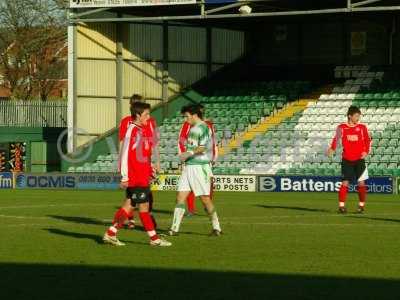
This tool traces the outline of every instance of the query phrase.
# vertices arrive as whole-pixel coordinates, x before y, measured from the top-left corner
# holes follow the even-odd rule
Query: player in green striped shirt
[[[202,112],[199,105],[190,105],[183,108],[181,113],[185,116],[186,120],[191,126],[185,147],[187,151],[180,154],[181,161],[184,162],[184,167],[178,184],[177,203],[175,208],[173,222],[169,234],[173,236],[178,234],[180,225],[185,212],[185,201],[192,190],[196,197],[200,197],[205,209],[209,215],[213,229],[210,235],[218,236],[222,233],[217,214],[213,202],[210,197],[212,176],[211,163],[213,156],[213,144],[211,131],[206,123],[202,119]]]

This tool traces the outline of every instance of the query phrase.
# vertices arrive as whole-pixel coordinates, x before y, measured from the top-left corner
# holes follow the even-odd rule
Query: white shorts
[[[182,173],[180,177],[177,190],[181,192],[193,191],[196,197],[199,196],[209,196],[211,191],[211,182],[213,174],[212,173],[211,167],[208,163],[203,165],[185,165],[183,169]]]

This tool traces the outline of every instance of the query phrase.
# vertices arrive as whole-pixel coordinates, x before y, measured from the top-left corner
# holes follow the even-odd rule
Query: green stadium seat
[[[382,170],[382,175],[386,175],[387,176],[392,175],[392,171],[390,169],[386,168]]]
[[[90,169],[90,173],[91,172],[95,173],[100,172],[100,168],[98,164],[97,165],[96,163],[92,165]]]
[[[389,138],[383,138],[381,139],[380,140],[378,145],[380,146],[378,147],[387,147],[389,144]]]
[[[392,99],[399,100],[400,100],[400,93],[398,92],[394,92],[392,95]]]
[[[253,115],[251,116],[250,117],[250,123],[253,124],[257,124],[258,122],[258,117]]]
[[[280,109],[284,107],[285,103],[286,102],[281,101],[277,101],[276,106],[279,110]]]
[[[400,129],[399,131],[395,131],[398,129],[395,128],[393,132],[392,130],[391,137],[392,139],[396,139],[397,141],[400,140]]]
[[[390,155],[391,155],[395,152],[395,148],[391,146],[388,146],[384,151],[385,156]]]

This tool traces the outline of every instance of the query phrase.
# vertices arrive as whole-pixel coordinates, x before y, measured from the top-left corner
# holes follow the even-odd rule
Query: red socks
[[[124,225],[125,220],[126,220],[131,216],[133,216],[133,213],[130,213],[126,212],[126,210],[122,208],[121,208],[119,209],[118,209],[114,216],[112,223],[112,224],[107,231],[107,234],[110,236],[116,236],[118,229],[122,228]]]
[[[118,229],[114,226],[110,226],[108,230],[107,229],[107,234],[110,236],[116,236]]]
[[[160,239],[156,233],[155,229],[154,224],[150,215],[149,212],[140,212],[139,215],[140,218],[144,228],[147,233],[152,241]]]
[[[359,204],[360,207],[364,207],[365,205],[367,190],[367,186],[363,185],[359,185],[358,188]]]
[[[128,218],[126,218],[130,221],[132,221],[134,218],[134,210],[130,211],[128,214]]]
[[[150,213],[150,216],[152,220],[154,227],[155,231],[157,228],[157,223],[154,216],[152,216],[154,215]]]
[[[359,205],[360,207],[364,207],[366,199],[367,191],[367,186],[365,185],[358,185],[358,189]],[[345,204],[348,191],[348,186],[346,186],[342,185],[339,190],[339,207],[345,207]]]
[[[345,207],[345,203],[347,196],[348,190],[348,186],[342,185],[339,190],[339,207]]]
[[[126,212],[124,208],[119,208],[115,214],[113,219],[112,224],[107,231],[108,236],[116,236],[118,230],[124,226],[124,223],[127,219],[132,220],[133,218],[133,212]],[[159,238],[155,230],[155,221],[153,216],[148,212],[140,212],[139,215],[144,228],[151,240],[158,240]]]
[[[128,213],[125,209],[121,208],[119,209],[118,209],[114,216],[114,218],[112,222],[113,225],[119,227],[117,228],[122,228],[124,224],[125,220],[126,220],[133,216],[133,213]]]
[[[189,212],[193,214],[195,213],[195,196],[193,192],[192,192],[188,195],[187,200],[187,207]]]

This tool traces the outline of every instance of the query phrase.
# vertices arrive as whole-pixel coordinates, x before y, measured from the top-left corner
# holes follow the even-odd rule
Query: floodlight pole
[[[123,90],[123,35],[124,25],[121,23],[117,23],[116,26],[116,55],[115,60],[116,58],[116,80],[115,84],[116,90],[116,107],[115,126],[118,127],[120,122],[122,118],[122,112]],[[120,13],[117,17],[121,17]]]
[[[80,13],[74,15],[74,16],[79,18],[83,16],[91,15],[96,13],[106,11],[111,9],[111,7],[106,7],[108,8],[103,8],[93,9]]]
[[[369,12],[400,11],[400,5],[395,6],[366,7],[347,8],[349,7],[329,9],[310,10],[296,11],[267,12],[252,13],[244,15],[242,14],[216,14],[194,15],[172,16],[141,17],[106,18],[94,18],[92,19],[78,18],[72,21],[78,23],[81,22],[132,22],[155,21],[181,21],[190,20],[213,19],[220,19],[229,18],[233,19],[238,18],[270,17],[287,16],[298,16],[332,14],[343,13],[347,13],[351,12],[354,13]],[[348,0],[350,4],[352,2]]]
[[[205,0],[201,0],[200,5],[200,14],[201,16],[205,16],[206,15],[205,4]]]
[[[378,2],[383,1],[381,0],[364,0],[366,1],[362,1],[351,4],[351,5],[353,8],[356,7],[362,6]],[[351,3],[351,0],[350,1]]]
[[[163,48],[162,67],[162,110],[163,118],[166,118],[168,114],[168,105],[164,105],[168,102],[168,96],[169,74],[169,25],[167,21],[164,21],[162,26],[163,30],[162,45]]]
[[[227,5],[225,5],[221,7],[216,8],[208,10],[204,13],[208,14],[211,14],[222,11],[232,8],[238,7],[248,3],[252,1],[240,1],[240,2]]]
[[[73,153],[77,146],[77,132],[76,128],[77,120],[77,23],[71,22],[74,15],[76,11],[72,8],[69,12],[70,23],[68,25],[68,99],[67,122],[67,134],[68,138],[67,143],[67,149],[68,153]]]

